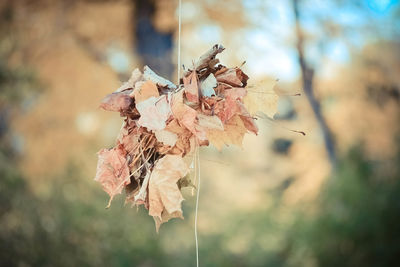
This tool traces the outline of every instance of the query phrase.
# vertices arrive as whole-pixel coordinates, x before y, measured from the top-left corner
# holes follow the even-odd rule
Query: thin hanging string
[[[198,210],[199,203],[200,183],[200,166],[199,147],[197,143],[196,145],[196,149],[194,157],[195,157],[195,178],[196,176],[198,181],[197,184],[197,194],[196,198],[195,217],[194,234],[195,234],[196,256],[196,266],[199,267],[199,255],[198,236],[197,232]],[[180,82],[181,62],[181,10],[181,0],[179,0],[178,13],[178,58],[177,79],[178,86]]]
[[[194,229],[195,233],[196,255],[196,266],[199,267],[199,255],[198,238],[197,231],[198,211],[199,202],[200,184],[200,180],[201,182],[200,173],[200,162],[199,149],[197,146],[195,157],[196,157],[197,177],[198,180],[197,185],[196,207],[195,210],[195,225]]]
[[[180,77],[181,63],[181,0],[179,0],[178,15],[178,58],[177,79],[177,83],[179,86],[180,81]]]

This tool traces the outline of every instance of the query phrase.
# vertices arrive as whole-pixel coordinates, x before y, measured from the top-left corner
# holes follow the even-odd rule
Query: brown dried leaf
[[[247,131],[243,122],[239,115],[236,115],[230,119],[224,126],[225,130],[224,131],[218,130],[211,130],[207,131],[207,137],[211,144],[213,144],[220,151],[224,145],[234,144],[240,146],[241,148],[244,135]]]
[[[96,175],[95,180],[101,183],[104,190],[110,195],[109,206],[114,196],[121,193],[123,188],[130,183],[129,170],[126,158],[125,157],[125,153],[121,148],[115,147],[109,150],[107,149],[103,149],[98,152],[98,160],[97,171]]]
[[[198,79],[196,71],[192,71],[191,74],[186,77],[183,77],[183,81],[185,90],[185,95],[188,101],[194,103],[198,103],[199,101],[199,96]]]
[[[196,133],[195,127],[195,123],[197,112],[197,111],[188,106],[183,103],[183,97],[182,92],[178,92],[173,96],[172,105],[172,111],[174,118],[176,118],[179,123],[180,124],[188,129],[193,133]]]
[[[258,128],[253,117],[251,116],[245,107],[242,103],[238,103],[238,106],[240,110],[240,114],[239,115],[243,122],[246,129],[250,131],[257,135],[258,133]]]
[[[151,97],[158,97],[159,95],[158,89],[156,85],[156,84],[151,81],[147,81],[143,83],[140,88],[136,89],[135,88],[134,95],[136,104],[137,104]]]
[[[117,92],[110,94],[107,95],[102,101],[100,105],[100,107],[104,109],[104,110],[121,112],[129,110],[130,107],[133,102],[133,101],[125,91],[123,92]]]
[[[165,221],[162,215],[165,211],[173,217],[182,217],[181,203],[183,198],[177,184],[178,180],[186,175],[190,170],[180,155],[167,155],[157,161],[151,175],[149,183],[149,214],[155,218],[157,230],[158,230],[159,225]]]
[[[242,72],[240,68],[230,68],[228,69],[223,71],[223,73],[220,69],[219,73],[216,73],[216,78],[218,82],[220,82],[228,84],[234,87],[241,87],[246,85],[247,84],[248,76]]]
[[[224,129],[223,123],[222,122],[218,116],[208,116],[200,113],[198,114],[197,115],[198,121],[198,125],[207,130],[215,129],[223,131]]]
[[[255,115],[257,112],[261,112],[267,115],[268,117],[273,118],[273,117],[277,110],[278,103],[279,97],[273,89],[276,84],[276,80],[269,80],[264,82],[258,87],[253,90],[249,90],[247,95],[243,98],[244,104],[251,115]]]

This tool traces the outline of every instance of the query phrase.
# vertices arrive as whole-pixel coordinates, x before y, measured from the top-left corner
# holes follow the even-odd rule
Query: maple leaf
[[[182,125],[195,134],[196,133],[195,126],[195,122],[197,114],[197,111],[183,103],[183,98],[182,91],[175,94],[174,95],[172,99],[172,107],[171,107],[173,115],[181,125]]]
[[[119,112],[128,110],[133,102],[133,99],[125,91],[121,92],[115,92],[107,95],[102,101],[100,105],[100,107],[104,109],[105,110],[111,111],[115,111]]]
[[[240,109],[239,115],[243,122],[246,129],[253,133],[257,135],[258,133],[258,128],[254,120],[255,120],[250,114],[245,107],[241,102],[238,103],[239,111]]]
[[[103,187],[104,191],[108,193],[110,197],[107,207],[109,207],[114,196],[121,193],[123,188],[130,183],[129,170],[127,161],[125,157],[125,153],[121,148],[115,147],[111,149],[103,149],[98,152],[98,160],[97,171],[95,181],[100,182]]]
[[[191,131],[190,131],[185,127],[181,127],[177,119],[173,119],[173,120],[169,122],[165,129],[166,130],[173,133],[177,135],[178,138],[175,145],[169,152],[171,154],[180,155],[184,155],[191,151],[193,148],[190,143],[190,140],[193,135]]]
[[[170,89],[175,89],[177,88],[175,84],[174,84],[170,81],[158,75],[147,66],[144,66],[144,71],[143,75],[145,79],[151,81],[156,84],[158,84],[161,86],[166,87]]]
[[[155,135],[158,141],[163,143],[164,144],[172,147],[176,144],[178,137],[175,133],[166,130],[162,130],[160,131],[155,131]]]
[[[216,109],[220,111],[217,114],[217,115],[221,120],[224,123],[229,120],[236,114],[240,111],[239,110],[236,99],[230,98],[229,97],[219,102],[218,103]]]
[[[205,80],[201,82],[200,86],[200,90],[203,97],[204,96],[210,97],[214,95],[215,95],[215,93],[214,89],[217,85],[217,81],[214,75],[211,73]]]
[[[276,84],[276,80],[268,80],[263,82],[262,86],[257,86],[254,91],[250,89],[248,93],[243,100],[244,104],[251,115],[255,115],[257,112],[261,112],[267,115],[268,117],[273,118],[274,114],[276,113],[278,104],[279,96],[275,93],[274,88]]]
[[[119,144],[123,147],[128,154],[130,154],[135,151],[139,144],[140,132],[138,128],[128,129],[126,129],[126,123],[122,128],[119,136],[117,140]]]
[[[198,103],[199,101],[199,96],[198,79],[196,71],[192,71],[187,77],[183,77],[184,88],[186,97],[188,101],[194,103]]]
[[[224,131],[224,127],[222,122],[218,116],[208,116],[200,113],[198,114],[197,115],[198,121],[198,125],[202,127],[206,130],[207,130],[215,129]]]
[[[241,71],[240,68],[232,68],[226,69],[228,68],[224,68],[217,72],[216,74],[216,78],[218,82],[220,82],[228,84],[234,87],[239,87],[246,86],[248,78],[248,76]]]
[[[153,96],[139,103],[137,103],[136,107],[140,114],[141,115],[137,123],[141,126],[145,127],[149,130],[160,130],[164,129],[166,125],[166,120],[170,117],[171,113],[170,107],[166,95],[162,95],[161,97],[157,98]]]
[[[151,81],[146,81],[133,91],[136,104],[145,100],[151,97],[159,97],[159,93],[156,84]]]
[[[149,214],[154,217],[156,224],[157,232],[160,224],[164,222],[166,218],[161,215],[165,212],[174,218],[177,217],[182,217],[181,203],[183,198],[177,184],[178,180],[186,175],[189,171],[188,167],[181,156],[177,155],[167,155],[157,161],[151,174],[149,182]]]
[[[207,131],[207,137],[211,144],[213,144],[220,151],[224,145],[234,144],[240,146],[241,148],[244,135],[247,131],[245,126],[242,120],[239,115],[234,115],[224,126],[224,131],[220,130],[214,129]]]

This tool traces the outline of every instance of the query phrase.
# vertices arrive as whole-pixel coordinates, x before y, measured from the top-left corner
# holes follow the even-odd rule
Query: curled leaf
[[[104,190],[109,194],[110,198],[108,206],[109,207],[112,200],[115,195],[121,193],[124,187],[130,183],[129,170],[126,158],[125,157],[124,151],[116,147],[109,150],[107,149],[103,149],[98,152],[98,160],[97,171],[95,181],[100,182]]]
[[[123,92],[116,92],[108,95],[103,99],[100,105],[100,107],[104,109],[104,110],[121,112],[123,111],[127,111],[130,107],[133,102],[132,98],[127,94]]]
[[[194,103],[198,103],[199,101],[199,96],[198,79],[196,71],[192,71],[189,76],[183,78],[185,94],[188,101]]]

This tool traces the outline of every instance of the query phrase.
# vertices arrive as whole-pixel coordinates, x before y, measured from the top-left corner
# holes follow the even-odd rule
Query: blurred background
[[[186,67],[217,42],[227,48],[220,57],[222,64],[233,67],[246,62],[242,69],[249,75],[254,92],[263,90],[268,80],[280,79],[275,89],[281,96],[275,121],[259,119],[260,135],[246,135],[243,148],[229,147],[220,152],[210,147],[201,150],[202,185],[198,221],[201,266],[396,266],[400,260],[400,141],[399,136],[400,98],[400,5],[398,0],[288,0],[274,1],[252,0],[182,0],[182,62]],[[189,190],[184,192],[184,220],[174,220],[163,225],[157,235],[152,219],[142,207],[138,210],[123,205],[123,196],[116,197],[110,210],[104,210],[109,197],[94,180],[98,149],[113,146],[122,121],[117,113],[106,112],[97,108],[102,97],[118,88],[134,68],[148,65],[158,73],[176,82],[178,21],[178,0],[85,0],[1,0],[0,5],[0,266],[195,266],[194,219],[194,197]],[[306,131],[306,137],[288,130]]]

